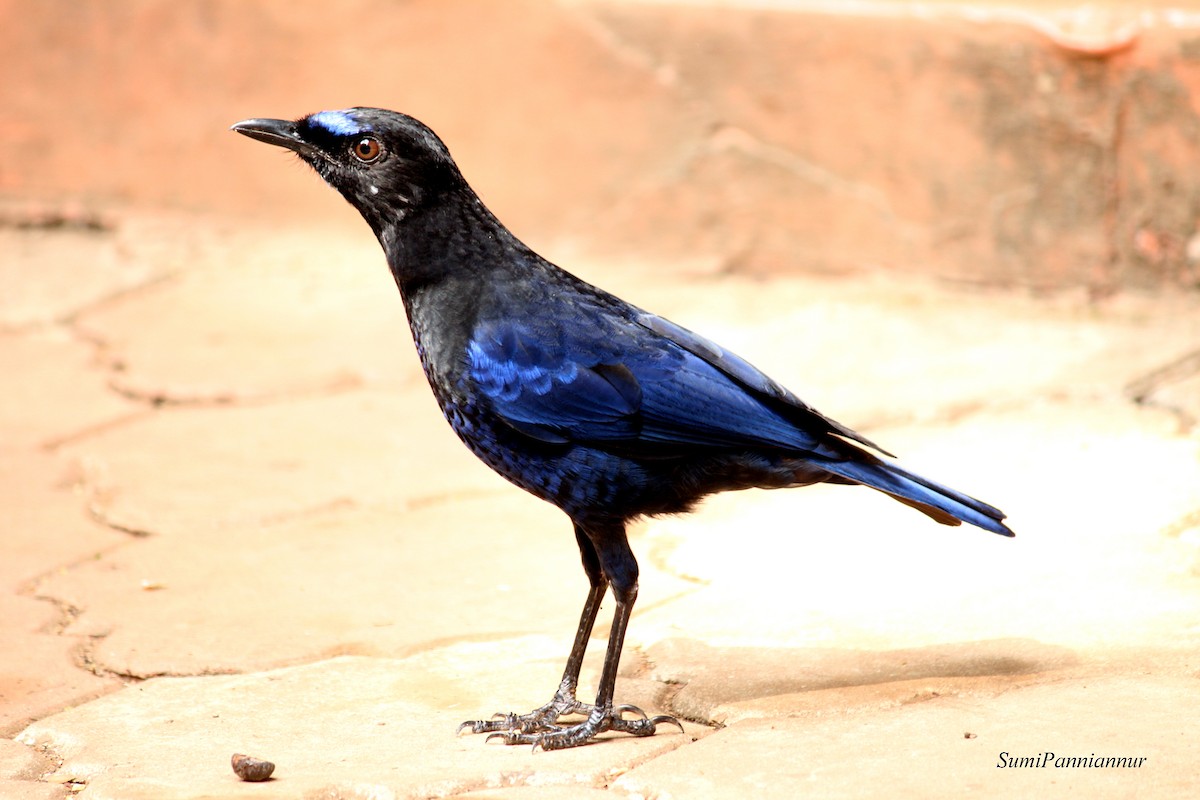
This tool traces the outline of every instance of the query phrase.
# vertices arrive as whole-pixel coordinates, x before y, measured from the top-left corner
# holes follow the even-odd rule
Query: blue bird
[[[236,123],[233,131],[293,151],[360,212],[381,243],[402,298],[421,363],[445,418],[471,451],[509,481],[562,509],[570,517],[590,588],[561,683],[551,701],[527,714],[507,714],[465,723],[459,728],[549,750],[581,745],[610,730],[644,737],[677,720],[614,703],[614,688],[623,641],[638,589],[638,565],[626,538],[626,523],[641,516],[685,512],[704,496],[725,490],[803,486],[821,482],[863,485],[882,492],[948,526],[965,522],[1004,536],[1012,536],[999,509],[901,468],[867,438],[823,415],[744,360],[707,339],[592,286],[543,259],[515,237],[487,209],[462,176],[445,145],[428,127],[406,115],[377,108],[319,112],[297,120],[254,119]],[[604,594],[611,588],[617,605],[594,704],[578,701],[576,693],[583,656]],[[561,721],[572,714],[585,717],[574,724]]]

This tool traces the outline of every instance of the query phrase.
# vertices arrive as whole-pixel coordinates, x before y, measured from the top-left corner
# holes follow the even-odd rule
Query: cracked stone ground
[[[477,798],[628,797],[835,797],[970,794],[1193,797],[1199,762],[1189,728],[1200,713],[1200,357],[1200,297],[1120,294],[1102,301],[953,289],[904,277],[751,279],[666,265],[563,262],[579,274],[729,345],[821,408],[899,453],[912,466],[1008,510],[1018,539],[944,527],[870,492],[839,487],[720,495],[691,516],[645,522],[632,533],[644,575],[618,692],[621,699],[687,719],[687,732],[541,754],[453,735],[459,721],[544,703],[558,680],[585,587],[566,519],[479,466],[441,422],[418,368],[394,288],[369,234],[127,214],[94,225],[0,230],[0,370],[0,469],[5,541],[0,577],[0,796],[17,798],[352,797],[459,796]],[[1145,756],[1139,769],[997,770],[999,756]],[[274,760],[274,781],[242,785],[228,766],[234,751]],[[597,676],[599,642],[585,670],[585,696]]]

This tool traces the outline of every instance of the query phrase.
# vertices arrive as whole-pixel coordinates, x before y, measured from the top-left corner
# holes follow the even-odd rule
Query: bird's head
[[[312,167],[358,209],[381,238],[389,225],[397,223],[412,211],[465,184],[444,143],[427,127],[416,119],[397,112],[372,108],[351,108],[337,111],[321,111],[293,121],[274,119],[250,119],[234,124],[231,129],[248,137],[291,150]]]

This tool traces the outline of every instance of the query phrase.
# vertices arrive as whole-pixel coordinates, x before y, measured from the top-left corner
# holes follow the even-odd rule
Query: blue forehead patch
[[[320,127],[335,135],[342,136],[348,136],[361,133],[365,128],[344,111],[322,111],[309,116],[310,123]]]

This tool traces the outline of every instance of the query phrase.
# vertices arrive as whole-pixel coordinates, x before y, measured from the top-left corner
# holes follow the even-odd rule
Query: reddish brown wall
[[[717,255],[732,269],[842,271],[865,265],[930,272],[965,280],[1039,286],[1200,285],[1200,32],[1187,21],[1148,12],[1131,47],[1124,29],[1097,56],[1062,47],[1017,14],[972,21],[952,3],[933,19],[905,16],[905,4],[871,6],[882,14],[846,16],[748,8],[723,10],[679,4],[357,0],[330,4],[213,0],[0,0],[0,197],[152,204],[240,213],[253,211],[350,224],[354,215],[300,168],[280,168],[284,157],[227,133],[229,123],[248,116],[287,116],[356,104],[392,106],[421,117],[441,133],[486,201],[520,234],[536,243],[570,241],[592,250],[674,256]]]

